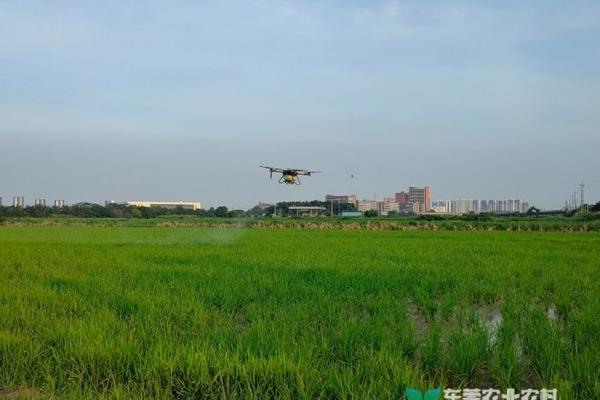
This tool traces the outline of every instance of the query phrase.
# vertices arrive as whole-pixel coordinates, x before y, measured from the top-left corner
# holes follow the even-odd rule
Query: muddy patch
[[[15,389],[0,389],[0,399],[34,399],[38,398],[42,395],[38,390],[29,388],[19,388]]]
[[[249,323],[249,322],[246,311],[245,310],[240,308],[235,311],[234,318],[235,330],[239,333],[245,330]]]
[[[429,324],[423,312],[422,312],[411,298],[408,298],[406,302],[406,311],[408,315],[414,323],[415,329],[415,333],[417,337],[422,337],[427,330],[428,330]]]

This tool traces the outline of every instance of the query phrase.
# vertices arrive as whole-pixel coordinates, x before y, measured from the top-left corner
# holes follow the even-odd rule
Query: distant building
[[[25,201],[23,196],[14,196],[13,199],[13,207],[24,207],[25,205]]]
[[[53,205],[54,207],[59,208],[63,208],[65,205],[65,201],[63,200],[54,200]]]
[[[274,207],[274,205],[269,203],[259,202],[257,206],[255,206],[262,210],[265,210],[269,208]]]
[[[45,207],[46,205],[46,199],[44,198],[37,198],[36,200],[35,198],[34,205],[37,206],[41,206]]]
[[[480,212],[488,212],[488,204],[487,200],[481,200],[480,203]]]
[[[395,194],[395,201],[401,205],[405,204],[409,202],[409,195],[403,191]]]
[[[474,201],[469,199],[459,199],[457,200],[452,200],[451,203],[451,213],[456,214],[463,214],[471,212],[473,212],[473,207]]]
[[[497,203],[499,206],[497,211],[503,213],[507,212],[508,211],[508,207],[507,200],[498,200]]]
[[[358,201],[357,207],[358,211],[364,212],[366,211],[373,210],[377,211],[378,207],[377,201],[375,200],[370,200],[366,199],[368,200],[362,200]]]
[[[357,198],[355,194],[345,195],[340,195],[326,194],[325,199],[326,202],[331,203],[343,203],[350,204],[355,208],[357,208],[358,202]]]
[[[0,197],[0,206],[4,205],[3,204],[2,201],[2,197]]]
[[[445,204],[446,203],[448,212],[454,214],[462,214],[471,212],[476,213],[481,213],[485,212],[494,213],[522,213],[529,209],[529,203],[523,201],[519,199],[495,200],[482,200],[459,199],[446,202],[440,201],[436,201],[432,203],[432,209],[436,212],[443,212]]]
[[[397,212],[399,213],[401,211],[399,203],[395,201],[395,200],[395,198],[391,198],[392,201],[385,201],[384,199],[382,210],[383,211],[379,213],[382,215],[388,215],[388,213],[393,212]]]
[[[326,209],[325,207],[319,206],[289,206],[289,210],[294,214],[300,216],[315,216],[320,215],[325,213]]]
[[[399,202],[399,209],[400,213],[407,214],[416,214],[420,213],[420,204],[418,203],[413,203],[415,204],[408,202],[401,204]]]
[[[172,201],[127,201],[127,206],[142,207],[146,208],[155,207],[170,209],[182,208],[185,209],[198,210],[203,208],[201,202]]]
[[[409,187],[408,198],[408,202],[412,204],[418,204],[418,209],[421,213],[429,211],[431,208],[431,189],[429,186],[421,187]]]
[[[506,200],[506,212],[515,212],[515,209],[514,200],[510,199],[508,200]]]
[[[449,213],[451,212],[450,207],[450,202],[448,201],[434,201],[433,200],[431,210],[437,213]]]

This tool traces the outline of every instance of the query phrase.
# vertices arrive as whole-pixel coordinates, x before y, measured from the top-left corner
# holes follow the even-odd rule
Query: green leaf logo
[[[407,400],[438,400],[441,396],[441,388],[436,388],[427,390],[423,396],[422,392],[416,389],[410,388],[406,388],[405,392]]]

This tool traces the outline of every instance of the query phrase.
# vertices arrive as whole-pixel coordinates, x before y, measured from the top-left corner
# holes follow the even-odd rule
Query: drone
[[[301,184],[299,176],[301,175],[306,176],[310,176],[314,173],[318,173],[321,171],[312,171],[300,169],[294,169],[286,168],[286,169],[268,166],[261,166],[259,167],[264,168],[269,170],[270,178],[272,178],[274,172],[282,174],[279,180],[279,183],[284,183],[290,185],[294,184],[299,185]]]

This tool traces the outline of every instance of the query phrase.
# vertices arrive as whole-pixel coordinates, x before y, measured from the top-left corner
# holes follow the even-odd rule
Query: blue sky
[[[560,207],[582,179],[588,183],[588,199],[600,200],[600,37],[600,3],[596,1],[429,1],[145,1],[0,1],[0,195],[6,199],[17,194],[33,197],[64,198],[70,202],[139,199],[199,199],[210,205],[249,207],[259,201],[322,198],[325,193],[355,192],[361,197],[383,197],[411,185],[432,185],[434,199],[523,197],[542,207]],[[284,187],[268,180],[259,163],[324,170],[322,175],[306,179],[301,187]]]

